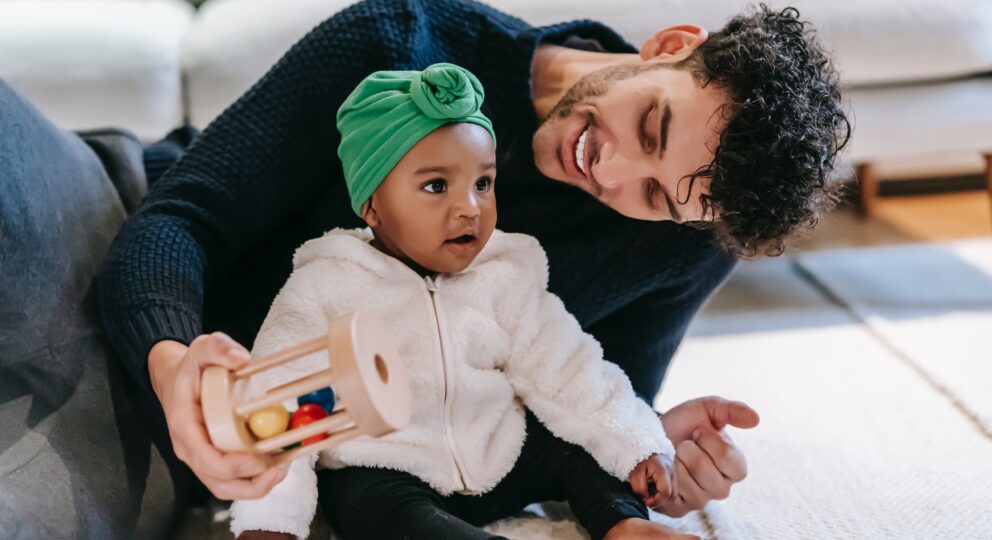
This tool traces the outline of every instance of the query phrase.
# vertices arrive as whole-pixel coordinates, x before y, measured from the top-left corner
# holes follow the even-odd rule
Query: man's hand
[[[636,465],[628,478],[632,491],[644,501],[645,505],[653,508],[669,500],[677,491],[674,462],[669,456],[654,454]]]
[[[286,467],[272,467],[254,455],[243,453],[222,453],[210,444],[202,416],[200,400],[200,382],[202,370],[209,365],[218,365],[233,370],[243,367],[251,356],[245,348],[223,333],[198,336],[188,348],[179,342],[166,340],[156,343],[149,355],[148,366],[153,388],[162,405],[176,456],[190,467],[194,473],[216,497],[227,500],[260,498],[283,479],[287,471]]]
[[[675,465],[677,484],[675,496],[653,508],[657,511],[673,517],[681,517],[691,511],[702,509],[709,500],[722,500],[729,496],[732,485],[744,479],[747,473],[746,459],[723,428],[728,425],[740,428],[753,428],[759,424],[758,413],[743,403],[716,397],[703,397],[689,401],[672,408],[660,417],[666,432],[676,448]]]

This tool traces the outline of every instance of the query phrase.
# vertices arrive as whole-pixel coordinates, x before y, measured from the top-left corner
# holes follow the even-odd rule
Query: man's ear
[[[382,223],[373,204],[373,200],[376,194],[374,194],[361,206],[362,218],[370,228],[377,227]]]
[[[686,58],[708,38],[708,32],[703,28],[693,25],[680,25],[667,28],[659,31],[645,41],[640,50],[640,57],[645,60],[663,61],[667,63],[676,63]]]

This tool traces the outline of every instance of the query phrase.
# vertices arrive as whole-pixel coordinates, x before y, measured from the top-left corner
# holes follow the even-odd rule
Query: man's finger
[[[676,496],[671,500],[665,503],[652,507],[652,509],[658,512],[674,518],[681,518],[688,514],[691,510],[680,497]]]
[[[723,429],[726,425],[731,425],[735,427],[749,429],[758,425],[760,418],[757,412],[743,402],[726,400],[726,399],[713,397],[703,402],[715,430]]]
[[[708,499],[702,489],[696,482],[688,468],[678,455],[676,457],[676,473],[679,478],[679,492],[675,501],[672,501],[673,505],[682,511],[687,512],[700,509]]]
[[[217,351],[235,358],[246,361],[250,359],[250,352],[243,346],[235,340],[223,332],[215,332],[211,334],[212,342]]]
[[[222,332],[215,332],[202,339],[198,338],[191,344],[190,348],[196,347],[194,356],[201,367],[209,365],[218,365],[231,370],[237,370],[246,365],[250,359],[250,354],[244,347]]]
[[[706,499],[725,499],[729,494],[729,487],[733,482],[723,476],[711,458],[695,441],[689,440],[679,444],[677,455],[690,473],[695,484],[707,495]]]
[[[173,448],[173,452],[178,459],[184,463],[186,463],[189,456],[188,452],[186,452],[185,447],[182,443],[180,439],[174,436],[174,433],[170,430],[169,435],[173,442],[172,446]]]
[[[271,489],[284,480],[289,471],[289,465],[273,467],[268,471],[252,479],[252,483],[255,488],[261,490],[261,496],[267,494]]]
[[[257,499],[265,496],[273,487],[284,479],[289,468],[283,467],[275,467],[251,479],[245,479],[225,480],[213,479],[203,482],[217,498],[224,500],[244,500]]]
[[[249,476],[253,473],[269,468],[258,458],[250,454],[240,453],[223,454],[209,443],[205,429],[200,423],[194,422],[186,425],[183,434],[183,442],[192,458],[190,465],[198,475],[205,473],[222,480],[226,480]]]
[[[733,442],[729,434],[724,431],[717,431],[704,427],[699,427],[693,434],[693,439],[697,444],[712,460],[720,474],[732,482],[739,482],[746,478],[747,474],[746,457]]]
[[[273,468],[269,462],[247,453],[229,453],[224,456],[235,461],[234,466],[237,477],[242,478],[252,478],[260,475]]]
[[[262,473],[269,468],[269,464],[254,455],[240,452],[223,454],[211,444],[199,410],[194,407],[180,409],[177,415],[178,435],[187,458],[183,460],[191,467],[198,476],[208,474],[221,480],[252,477]]]

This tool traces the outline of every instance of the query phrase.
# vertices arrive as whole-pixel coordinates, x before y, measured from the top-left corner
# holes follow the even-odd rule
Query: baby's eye
[[[490,191],[493,181],[490,177],[482,177],[476,181],[475,186],[476,190],[481,192]]]
[[[428,192],[433,193],[441,193],[446,191],[447,186],[447,182],[442,179],[436,179],[430,181],[424,185],[422,189]]]

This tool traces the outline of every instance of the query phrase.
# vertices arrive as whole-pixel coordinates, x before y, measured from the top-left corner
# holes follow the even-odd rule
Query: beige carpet
[[[992,402],[992,357],[989,346],[992,318],[992,242],[985,240],[937,247],[915,246],[822,252],[781,261],[765,261],[747,266],[721,295],[747,295],[736,288],[751,281],[774,282],[773,290],[817,290],[820,295],[765,296],[764,314],[750,313],[741,320],[717,298],[686,342],[670,372],[657,406],[662,408],[700,394],[718,394],[745,400],[762,414],[762,423],[756,430],[732,432],[749,458],[750,477],[726,500],[709,504],[701,519],[711,524],[714,539],[952,538],[992,539],[992,439],[987,428]],[[765,329],[758,329],[750,318],[761,318]]]
[[[894,353],[915,369],[938,390],[959,405],[963,413],[970,415],[992,437],[992,240],[982,239],[930,247],[904,246],[871,250],[869,257],[861,250],[846,250],[829,255],[821,254],[805,256],[799,259],[801,268],[846,306]]]

